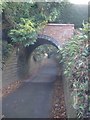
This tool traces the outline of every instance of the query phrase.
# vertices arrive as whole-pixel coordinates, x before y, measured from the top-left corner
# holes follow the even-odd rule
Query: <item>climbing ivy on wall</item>
[[[63,47],[61,51],[63,56],[63,59],[62,59],[64,63],[64,73],[65,77],[69,84],[69,88],[71,92],[72,101],[72,105],[74,109],[75,109],[77,113],[77,117],[79,118],[84,116],[85,112],[86,108],[87,110],[88,101],[89,103],[88,99],[88,95],[86,94],[88,90],[88,84],[89,80],[88,71],[89,70],[88,65],[88,58],[90,55],[90,51],[88,45],[88,34],[87,34],[89,30],[88,28],[87,30],[87,26],[88,22],[87,24],[83,24],[84,28],[83,27],[82,31],[78,31],[78,33],[77,34],[73,36],[73,38],[68,41],[66,45]]]

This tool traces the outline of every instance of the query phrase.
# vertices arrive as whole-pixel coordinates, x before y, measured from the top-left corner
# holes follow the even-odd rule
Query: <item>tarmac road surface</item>
[[[32,79],[25,80],[21,86],[12,93],[5,97],[3,97],[2,102],[2,113],[4,114],[5,118],[49,118],[50,116],[52,105],[53,90],[56,77],[58,73],[57,66],[56,62],[53,60],[48,60],[48,61],[38,72]]]

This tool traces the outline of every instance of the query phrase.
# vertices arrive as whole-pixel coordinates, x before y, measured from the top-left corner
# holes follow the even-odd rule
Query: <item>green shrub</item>
[[[86,93],[87,90],[88,92],[88,83],[89,79],[88,72],[88,58],[90,55],[90,50],[88,46],[88,38],[87,34],[85,27],[88,25],[84,25],[83,32],[78,35],[74,35],[72,39],[68,41],[66,45],[62,48],[61,52],[63,56],[62,62],[63,60],[64,64],[64,73],[66,80],[68,80],[70,91],[71,91],[72,103],[73,108],[76,110],[77,114],[77,116],[78,118],[83,117],[85,110],[87,107],[88,101],[88,97]]]

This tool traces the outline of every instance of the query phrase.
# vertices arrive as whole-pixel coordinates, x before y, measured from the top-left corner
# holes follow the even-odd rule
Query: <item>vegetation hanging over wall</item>
[[[88,31],[90,31],[88,27],[86,26],[90,25],[90,24],[86,23],[88,24],[83,24],[84,26],[84,28],[79,32],[75,35],[73,37],[70,41],[68,41],[66,45],[62,48],[63,49],[59,51],[62,52],[64,65],[64,72],[65,78],[68,82],[68,84],[70,91],[72,99],[72,105],[76,111],[77,113],[77,117],[79,118],[84,116],[87,109],[88,103],[89,101],[87,93],[88,89],[89,80],[88,71],[89,73],[88,61],[90,54],[90,48],[88,46]]]

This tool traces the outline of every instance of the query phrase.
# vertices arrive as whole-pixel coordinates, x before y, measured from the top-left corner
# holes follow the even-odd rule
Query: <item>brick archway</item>
[[[18,69],[18,74],[20,75],[24,75],[21,77],[24,77],[27,72],[28,74],[28,61],[32,53],[35,49],[36,48],[41,45],[45,44],[49,44],[54,46],[58,49],[64,45],[67,41],[67,40],[71,38],[74,33],[74,25],[72,24],[49,24],[45,26],[46,27],[42,29],[37,36],[37,40],[36,40],[35,44],[29,46],[25,48],[20,51],[20,54],[18,58],[18,65],[20,69]]]
[[[48,36],[43,34],[39,34],[37,39],[45,39],[47,41],[51,42],[56,48],[60,48],[60,44],[59,44],[58,40],[55,40],[57,39],[50,37],[52,36]]]
[[[28,62],[30,61],[28,61],[30,58],[32,53],[35,49],[41,45],[48,44],[52,45],[56,47],[58,50],[60,47],[60,45],[57,40],[49,36],[41,34],[40,33],[37,37],[37,39],[35,43],[34,44],[27,47],[21,50],[20,50],[18,58],[18,64],[20,67],[20,69],[18,69],[18,74],[20,78],[24,78],[24,76],[27,76],[28,72]]]
[[[36,48],[41,45],[45,44],[49,44],[55,46],[58,50],[60,48],[60,44],[59,44],[58,40],[57,40],[52,37],[46,35],[40,34],[38,34],[36,42],[34,44],[29,46],[25,48],[25,51],[27,55],[29,54],[30,55],[34,50]]]
[[[27,59],[30,55],[31,53],[32,55],[33,50],[37,47],[44,44],[50,44],[56,47],[57,48],[61,47],[61,49],[72,36],[73,36],[74,32],[74,25],[72,24],[47,24],[39,33],[38,37],[37,35],[37,40],[35,44],[35,45],[30,46],[25,48],[22,48],[20,51],[20,53],[18,53],[19,51],[16,52],[16,49],[10,58],[10,64],[7,64],[6,68],[7,68],[4,72],[5,75],[3,79],[4,79],[4,82],[5,80],[7,85],[7,81],[11,80],[13,83],[13,81],[21,79],[21,78],[24,79],[26,74],[29,72],[27,72],[28,70],[28,66],[27,62],[28,63]],[[12,70],[11,68],[12,65]],[[28,55],[27,53],[28,51]],[[8,74],[9,73],[11,74]]]

